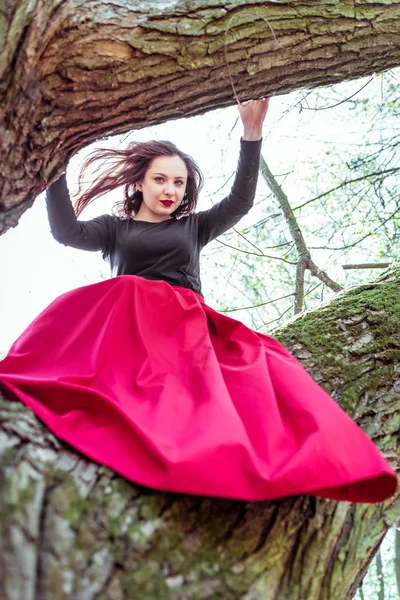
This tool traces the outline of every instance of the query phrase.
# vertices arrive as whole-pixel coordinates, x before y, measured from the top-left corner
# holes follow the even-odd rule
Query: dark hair
[[[74,195],[76,199],[74,204],[77,217],[88,204],[98,197],[120,186],[124,186],[124,199],[116,203],[113,207],[113,211],[121,217],[129,217],[132,212],[137,215],[143,198],[142,192],[136,188],[136,184],[142,181],[151,161],[158,156],[179,156],[184,162],[188,172],[186,190],[183,200],[172,216],[180,216],[190,214],[196,208],[199,192],[203,186],[204,180],[201,170],[192,158],[180,150],[172,142],[151,140],[146,142],[131,142],[126,149],[113,149],[99,148],[92,152],[83,164],[78,179],[78,190]],[[87,191],[82,193],[83,176],[87,168],[97,161],[101,161],[110,166],[98,175]],[[101,171],[99,165],[94,172]]]

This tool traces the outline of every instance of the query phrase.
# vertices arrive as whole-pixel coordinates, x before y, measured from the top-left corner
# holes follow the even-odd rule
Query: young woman
[[[89,457],[108,466],[134,482],[162,490],[256,501],[302,493],[358,502],[378,502],[395,493],[396,476],[372,442],[278,342],[208,308],[202,296],[199,272],[199,253],[205,245],[237,223],[252,208],[259,167],[262,127],[269,101],[259,99],[238,108],[244,126],[237,172],[230,195],[207,211],[194,212],[203,176],[192,159],[168,142],[131,143],[126,150],[102,150],[97,156],[111,162],[111,167],[78,199],[77,214],[94,198],[118,186],[125,186],[119,216],[105,215],[86,222],[78,221],[69,197],[64,174],[46,192],[52,235],[64,245],[101,252],[110,260],[114,278],[65,293],[44,310],[13,345],[7,357],[0,364],[0,382],[5,394],[23,401],[58,436]]]

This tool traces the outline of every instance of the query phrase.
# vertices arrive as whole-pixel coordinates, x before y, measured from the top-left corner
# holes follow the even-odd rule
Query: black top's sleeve
[[[88,221],[78,221],[71,202],[65,174],[64,172],[58,180],[53,183],[46,191],[46,203],[51,232],[54,238],[59,242],[65,245],[84,250],[94,251],[101,250],[104,256],[108,255],[110,251],[110,245],[112,241],[113,223],[113,217],[106,214]]]
[[[228,196],[208,210],[197,213],[199,228],[199,245],[202,247],[235,225],[244,215],[248,213],[254,202],[260,162],[261,144],[263,140],[253,141],[246,141],[242,139],[241,142],[239,159],[234,182],[230,192]]]

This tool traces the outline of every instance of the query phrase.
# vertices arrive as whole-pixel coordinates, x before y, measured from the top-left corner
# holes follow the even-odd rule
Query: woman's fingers
[[[251,141],[260,139],[262,136],[262,128],[268,108],[269,102],[269,98],[265,98],[258,100],[253,100],[243,105],[238,105],[238,107],[244,130],[243,139]]]
[[[269,102],[269,98],[264,98],[262,99],[249,101],[246,104],[238,105],[239,112],[244,125],[262,125],[265,119],[268,110]]]

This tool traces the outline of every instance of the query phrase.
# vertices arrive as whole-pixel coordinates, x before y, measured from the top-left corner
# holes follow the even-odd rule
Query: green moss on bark
[[[339,383],[341,388],[340,403],[347,412],[352,415],[362,395],[366,393],[371,395],[395,377],[396,364],[400,364],[400,266],[390,276],[390,281],[385,275],[375,283],[362,286],[340,294],[326,306],[316,311],[304,313],[280,330],[274,332],[275,337],[296,354],[299,347],[310,355],[303,363],[314,376],[318,372],[317,379],[329,393],[333,394]]]

